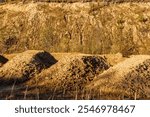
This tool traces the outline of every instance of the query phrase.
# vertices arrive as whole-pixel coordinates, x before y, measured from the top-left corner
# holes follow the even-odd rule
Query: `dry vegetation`
[[[18,1],[6,0],[0,6],[0,53],[3,55],[0,55],[0,99],[150,99],[150,51],[150,5],[149,0],[101,0],[45,0],[41,1],[19,0]]]
[[[0,5],[0,42],[0,53],[7,53],[22,52],[28,49],[42,49],[53,52],[78,52],[95,54],[102,54],[117,53],[119,52],[126,56],[133,54],[149,54],[150,46],[149,38],[149,34],[150,26],[149,27],[150,17],[149,13],[150,11],[150,3],[129,3],[115,4],[111,4],[92,2],[85,3],[74,3],[70,4],[62,3],[42,3],[14,4],[10,4]]]

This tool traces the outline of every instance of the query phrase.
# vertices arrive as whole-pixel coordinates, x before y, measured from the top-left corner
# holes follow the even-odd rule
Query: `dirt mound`
[[[8,59],[1,55],[0,56],[0,67],[8,61]]]
[[[43,69],[47,68],[55,63],[56,63],[56,59],[51,55],[47,52],[43,51],[29,50],[19,54],[6,63],[3,67],[0,68],[0,80],[1,82],[12,83],[12,81],[14,81],[19,82],[24,81],[30,78],[41,71]]]
[[[150,76],[150,56],[148,55],[135,55],[137,56],[132,56],[132,57],[127,59],[122,62],[119,63],[113,67],[109,69],[102,74],[99,75],[98,78],[87,86],[88,88],[96,90],[99,90],[101,97],[99,98],[112,99],[149,99],[150,97],[150,80],[149,82]]]
[[[39,81],[38,87],[39,86],[46,86],[50,89],[49,90],[55,91],[54,90],[57,92],[58,90],[59,92],[63,91],[67,92],[68,91],[70,92],[75,90],[82,89],[86,83],[92,81],[95,76],[99,73],[109,68],[109,66],[104,58],[103,58],[99,56],[95,56],[79,55],[73,56],[75,55],[69,55],[71,56],[66,56],[56,63],[55,65],[48,69],[42,72],[37,78]]]

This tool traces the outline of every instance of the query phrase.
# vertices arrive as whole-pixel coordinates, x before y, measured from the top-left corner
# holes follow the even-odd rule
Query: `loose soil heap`
[[[44,69],[49,67],[57,62],[55,58],[47,52],[43,51],[29,50],[19,54],[13,58],[5,64],[4,65],[4,66],[0,68],[0,83],[3,83],[3,86],[5,81],[6,85],[8,83],[16,82],[17,83],[22,82],[26,80],[27,80],[32,77],[36,74],[40,72]]]
[[[135,55],[137,56],[132,56],[132,57],[127,59],[124,61],[119,63],[113,67],[109,69],[102,74],[99,75],[96,80],[95,80],[87,86],[88,89],[92,89],[97,90],[100,94],[101,95],[100,98],[103,99],[103,98],[106,99],[150,99],[150,56],[148,55]]]
[[[61,92],[62,91],[69,91],[69,92],[77,90],[82,90],[86,83],[87,83],[93,80],[94,77],[101,72],[102,72],[110,67],[109,66],[105,59],[99,56],[95,56],[79,55],[73,56],[75,55],[71,55],[63,58],[59,61],[53,66],[39,74],[36,79],[38,80],[38,86],[44,86],[49,88],[49,90],[54,91],[54,90],[57,91]],[[29,84],[31,85],[33,79],[31,79]]]

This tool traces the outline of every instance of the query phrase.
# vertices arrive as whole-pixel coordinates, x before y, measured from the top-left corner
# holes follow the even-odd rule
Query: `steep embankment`
[[[91,2],[89,3],[74,3],[70,4],[62,3],[42,3],[18,4],[10,4],[0,5],[0,52],[9,53],[23,51],[27,49],[42,49],[47,50],[53,52],[72,52],[95,53],[115,53],[120,52],[124,55],[145,53],[149,53],[150,45],[150,9],[150,3],[131,3],[113,4],[107,5],[100,3]]]

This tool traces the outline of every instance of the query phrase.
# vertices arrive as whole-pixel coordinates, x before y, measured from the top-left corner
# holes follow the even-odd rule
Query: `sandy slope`
[[[53,53],[52,55],[59,61],[50,67],[46,69],[41,71],[41,73],[37,72],[29,78],[29,76],[34,73],[29,73],[28,79],[17,84],[12,83],[4,87],[4,82],[1,82],[1,91],[0,96],[3,100],[4,98],[11,99],[149,99],[150,95],[150,81],[149,83],[150,75],[150,67],[149,69],[150,61],[150,55],[134,55],[129,58],[125,58],[121,57],[121,54],[112,55],[95,55],[75,53]],[[6,72],[10,75],[16,74],[17,68],[18,70],[25,68],[24,66],[28,65],[28,63],[21,66],[24,60],[31,62],[33,66],[40,60],[33,58],[35,57],[31,55],[35,55],[40,51],[33,51],[34,54],[29,55],[30,51],[29,51],[16,55],[12,58],[0,68],[1,70],[5,71],[6,67],[12,69]],[[20,77],[18,78],[23,78],[24,72],[22,71],[17,72]],[[48,57],[41,59],[43,61],[48,60]],[[2,77],[7,79],[5,85],[9,81],[7,77]],[[32,62],[32,57],[36,62]],[[40,62],[41,65],[46,63]],[[19,55],[20,59],[16,59]],[[12,76],[11,79],[16,80]],[[13,63],[15,66],[11,67]],[[21,59],[22,56],[25,59]],[[15,63],[11,62],[15,60]]]
[[[127,97],[132,99],[136,98],[137,99],[149,99],[150,97],[150,56],[148,55],[135,55],[137,56],[132,56],[132,57],[125,60],[115,65],[98,76],[96,80],[91,83],[87,86],[90,89],[95,89],[100,91],[103,98],[103,96],[108,98],[109,99],[118,99],[127,98]]]

